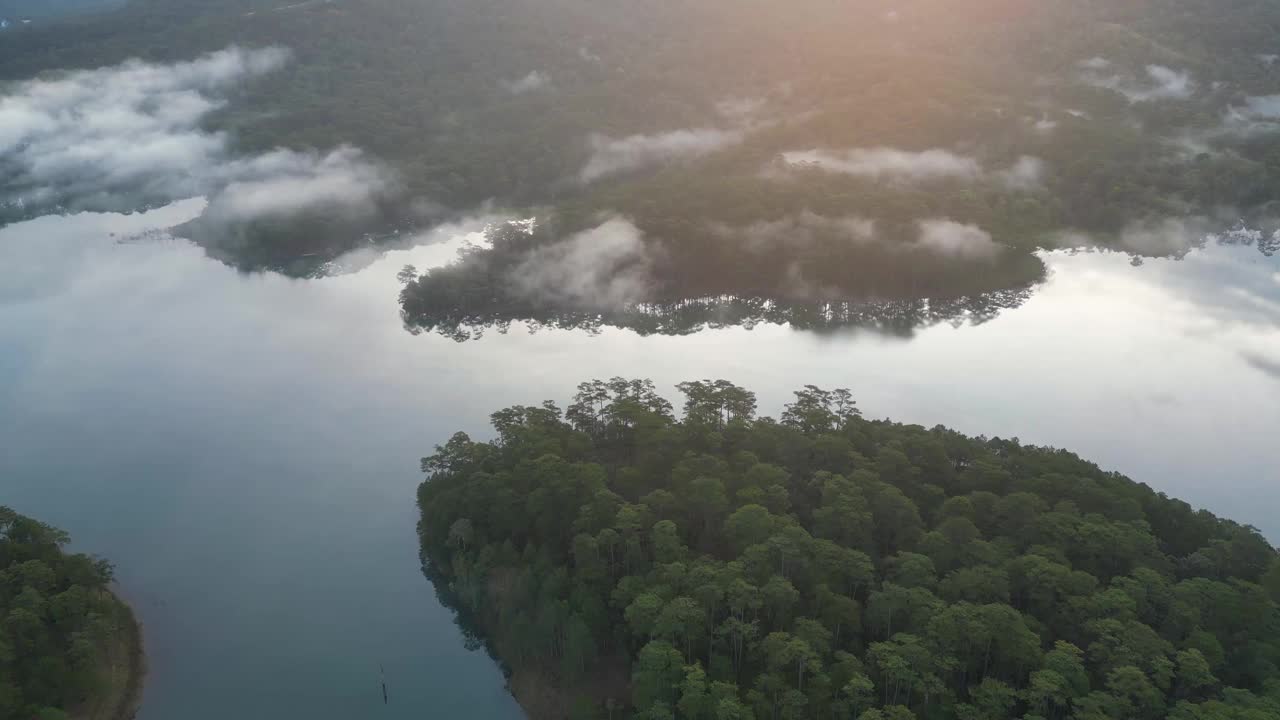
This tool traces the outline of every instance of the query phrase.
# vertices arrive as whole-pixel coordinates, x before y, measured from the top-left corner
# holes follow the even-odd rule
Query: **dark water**
[[[469,227],[439,229],[414,249],[350,260],[360,271],[316,280],[236,274],[185,242],[147,231],[189,219],[201,205],[189,202],[140,216],[90,215],[44,219],[0,229],[0,502],[71,530],[79,547],[108,555],[145,625],[152,668],[142,720],[421,718],[515,718],[520,713],[503,689],[500,672],[482,652],[470,651],[419,570],[414,532],[418,458],[459,428],[485,436],[488,414],[502,405],[568,398],[578,380],[618,375],[651,377],[674,396],[674,382],[722,376],[758,391],[763,412],[776,413],[794,388],[806,383],[851,387],[867,414],[1065,447],[1186,500],[1280,535],[1280,465],[1274,439],[1280,419],[1280,263],[1248,247],[1210,246],[1180,261],[1154,260],[1139,268],[1113,253],[1048,254],[1051,278],[1027,303],[979,326],[939,324],[904,339],[863,332],[815,335],[777,326],[721,329],[683,337],[641,337],[624,330],[491,333],[469,344],[403,331],[395,302],[400,267],[445,262]],[[378,665],[385,666],[391,703],[383,705]]]

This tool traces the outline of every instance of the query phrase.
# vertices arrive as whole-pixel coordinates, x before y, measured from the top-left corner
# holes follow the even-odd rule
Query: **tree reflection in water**
[[[546,230],[531,230],[527,223],[498,226],[488,233],[489,245],[463,250],[457,262],[417,275],[409,273],[400,297],[402,317],[410,333],[434,332],[461,342],[481,337],[487,329],[505,332],[517,321],[534,331],[544,328],[585,330],[594,334],[608,327],[625,328],[642,335],[685,335],[713,328],[779,323],[818,333],[860,329],[907,338],[917,329],[940,323],[979,324],[1025,302],[1045,278],[1044,263],[1033,253],[1007,248],[997,258],[947,258],[910,244],[855,244],[832,238],[752,252],[735,249],[730,238],[719,237],[678,244],[648,241],[625,253],[614,253],[607,268],[581,268],[579,272],[588,277],[552,275],[554,282],[574,284],[573,293],[532,285],[529,278],[541,272],[535,261],[547,253],[563,265],[566,252],[546,253],[557,243]],[[633,291],[619,302],[618,287]],[[612,238],[591,238],[599,243],[613,243]]]

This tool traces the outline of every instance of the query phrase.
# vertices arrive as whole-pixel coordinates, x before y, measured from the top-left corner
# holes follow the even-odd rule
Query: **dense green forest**
[[[421,463],[427,479],[419,490],[423,565],[469,626],[509,668],[511,689],[533,717],[741,720],[856,718],[860,720],[1269,720],[1280,714],[1280,557],[1255,529],[1218,518],[1061,450],[863,418],[848,391],[805,387],[778,419],[757,416],[754,394],[724,381],[685,382],[682,419],[647,380],[583,383],[570,406],[510,407],[491,416],[497,439],[478,443],[460,432]]]
[[[889,246],[912,242],[911,224],[935,217],[979,227],[1015,256],[1061,241],[1062,231],[1086,232],[1092,242],[1153,254],[1163,249],[1126,245],[1125,231],[1135,223],[1204,215],[1229,224],[1241,215],[1270,223],[1280,185],[1280,131],[1268,99],[1280,92],[1275,66],[1280,7],[1264,0],[1143,0],[1125,3],[1007,0],[877,2],[677,0],[640,4],[625,0],[312,0],[134,0],[121,10],[13,33],[0,44],[0,79],[19,80],[53,68],[99,66],[135,57],[166,64],[231,45],[289,47],[293,59],[283,70],[245,84],[210,121],[246,153],[357,144],[396,171],[401,196],[371,228],[401,227],[415,217],[407,208],[466,213],[485,203],[550,219],[566,235],[595,226],[601,212],[629,218],[655,246],[690,248],[693,256],[717,258],[728,237],[744,237],[759,223],[780,223],[808,213],[825,218],[863,217],[879,225]],[[297,256],[330,256],[369,239],[345,228],[340,242],[316,222],[302,230],[268,227],[219,249],[217,236],[199,237],[232,265],[286,269]],[[947,160],[951,170],[909,178],[786,161],[788,154],[886,149]],[[914,285],[915,297],[939,296],[970,273],[964,265],[938,259],[950,272],[939,288]],[[879,268],[884,250],[868,244],[840,253]],[[766,286],[783,284],[788,266],[760,264],[775,269]],[[868,293],[859,276],[845,279],[855,298]],[[706,276],[715,265],[689,265]]]
[[[141,683],[142,663],[139,632],[131,611],[107,589],[113,573],[109,563],[86,555],[63,552],[70,538],[63,532],[0,506],[0,720],[56,720],[72,717],[85,720],[128,720]]]

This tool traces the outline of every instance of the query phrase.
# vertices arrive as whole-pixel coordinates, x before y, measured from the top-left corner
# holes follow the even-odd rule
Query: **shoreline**
[[[500,631],[501,627],[480,608],[471,607],[457,594],[452,576],[444,574],[426,546],[422,542],[420,533],[420,554],[422,572],[431,585],[440,604],[452,613],[454,623],[467,639],[475,639],[498,667],[502,675],[505,690],[515,701],[528,720],[555,720],[570,717],[576,698],[592,695],[602,708],[608,700],[629,697],[630,675],[616,658],[601,658],[596,666],[594,676],[567,687],[536,664],[511,662],[502,650],[507,639]],[[615,690],[602,692],[600,688],[611,688]]]
[[[75,720],[134,720],[141,707],[147,671],[143,629],[131,606],[114,591],[107,588],[104,593],[111,599],[116,610],[115,621],[117,631],[111,642],[101,650],[100,671],[107,679],[102,695],[87,700],[69,716]]]
[[[114,711],[108,716],[106,720],[133,720],[140,711],[147,673],[147,662],[144,641],[144,630],[131,606],[112,591],[112,596],[120,606],[123,618],[127,622],[126,635],[128,667],[128,677],[123,694]]]

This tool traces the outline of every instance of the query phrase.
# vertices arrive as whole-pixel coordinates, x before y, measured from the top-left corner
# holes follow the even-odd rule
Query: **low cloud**
[[[615,217],[592,229],[584,231],[551,245],[535,249],[515,267],[509,278],[515,295],[526,300],[580,308],[619,309],[645,300],[653,285],[653,258],[640,230],[629,220]]]
[[[1081,65],[1086,68],[1081,78],[1085,83],[1117,92],[1124,96],[1131,103],[1147,102],[1161,100],[1184,100],[1189,98],[1195,93],[1196,85],[1189,72],[1176,70],[1165,66],[1152,64],[1145,67],[1145,77],[1136,78],[1119,73],[1107,75],[1100,72],[1108,66]]]
[[[1042,117],[1033,123],[1033,128],[1038,132],[1044,134],[1050,133],[1058,127],[1058,122],[1047,117]]]
[[[503,81],[503,87],[512,94],[516,95],[520,95],[548,88],[551,84],[551,79],[549,75],[535,69],[525,76],[515,81]]]
[[[807,210],[795,215],[772,221],[762,221],[743,227],[735,227],[719,223],[712,225],[712,232],[721,237],[741,238],[743,249],[754,252],[760,252],[779,247],[792,249],[809,247],[826,240],[844,240],[853,244],[863,244],[876,240],[876,227],[873,220],[855,216],[826,217]]]
[[[1011,190],[1032,190],[1040,188],[1045,172],[1044,163],[1040,159],[1023,155],[1011,166],[1003,170],[989,171],[975,158],[941,149],[932,149],[916,152],[884,147],[865,149],[853,149],[840,151],[820,150],[785,152],[781,157],[785,164],[794,168],[823,170],[830,173],[906,182],[922,182],[942,180],[975,180],[991,179]]]
[[[995,259],[1004,248],[995,242],[990,234],[975,225],[962,223],[947,219],[931,219],[918,221],[919,233],[916,245],[942,255],[967,260],[980,260],[989,261]]]
[[[1223,113],[1219,123],[1214,126],[1183,131],[1181,135],[1168,139],[1190,155],[1216,152],[1215,145],[1221,141],[1231,142],[1280,131],[1280,95],[1247,96],[1241,104],[1228,106]]]
[[[1045,164],[1041,159],[1030,156],[1022,156],[1009,168],[997,172],[996,176],[1000,183],[1012,190],[1023,191],[1029,191],[1038,189],[1042,187],[1045,173]]]
[[[653,135],[638,134],[623,138],[612,138],[597,134],[589,138],[593,154],[578,175],[584,184],[609,176],[671,162],[702,157],[741,143],[747,134],[744,130],[698,129],[684,129]]]
[[[922,181],[952,178],[975,179],[982,175],[983,169],[976,159],[937,148],[916,152],[885,147],[854,149],[840,151],[816,150],[785,152],[782,157],[786,164],[797,167],[818,169],[833,173],[867,177]]]
[[[1077,65],[1082,68],[1090,70],[1100,70],[1108,68],[1111,64],[1111,62],[1105,58],[1100,56],[1096,56],[1094,57],[1080,61]]]
[[[1078,231],[1062,231],[1050,237],[1052,247],[1067,249],[1113,248],[1135,255],[1135,265],[1144,257],[1182,259],[1191,252],[1210,244],[1254,247],[1264,256],[1270,257],[1280,251],[1280,229],[1269,234],[1263,230],[1249,225],[1238,219],[1239,213],[1229,208],[1221,208],[1212,215],[1199,215],[1143,219],[1130,222],[1115,237],[1114,241],[1108,242]]]
[[[1154,82],[1154,86],[1141,95],[1139,99],[1162,99],[1166,98],[1179,99],[1185,99],[1191,96],[1195,89],[1195,84],[1188,71],[1176,71],[1170,68],[1158,65],[1148,65],[1147,70],[1150,79]]]
[[[18,83],[0,101],[0,162],[7,197],[37,203],[64,203],[75,209],[130,209],[137,194],[167,200],[204,193],[228,156],[228,140],[223,134],[206,132],[200,126],[204,118],[224,104],[223,96],[242,80],[281,68],[289,55],[282,49],[247,50],[231,48],[189,62],[163,66],[131,61],[117,66],[70,73]]]
[[[1226,109],[1219,126],[1201,134],[1205,140],[1212,140],[1220,137],[1243,138],[1280,130],[1280,95],[1246,97],[1243,105],[1230,106]]]
[[[1119,239],[1121,248],[1141,255],[1156,257],[1181,257],[1194,248],[1203,246],[1217,224],[1207,217],[1199,216],[1181,218],[1150,219],[1131,222],[1121,231]]]
[[[760,98],[729,98],[716,103],[716,109],[719,114],[729,120],[739,123],[749,122],[758,116],[765,109],[766,101]]]
[[[892,233],[881,235],[874,220],[856,216],[829,217],[807,211],[772,221],[762,221],[740,228],[716,223],[711,230],[719,237],[740,239],[743,249],[752,252],[761,252],[777,248],[800,251],[825,243],[840,243],[858,246],[877,245],[886,249],[925,250],[932,254],[955,259],[990,261],[1004,249],[988,233],[977,226],[942,218],[927,219],[916,222],[916,236],[912,239],[892,237]]]
[[[1255,118],[1280,119],[1280,95],[1270,95],[1268,96],[1255,96],[1247,98],[1244,106],[1241,110],[1245,115]]]
[[[328,211],[369,208],[377,195],[388,192],[394,183],[382,167],[353,148],[343,147],[324,154],[279,149],[255,156],[236,155],[228,135],[204,129],[209,115],[224,106],[230,93],[243,82],[283,67],[290,54],[282,48],[248,49],[233,47],[185,62],[162,66],[133,60],[114,66],[47,76],[14,85],[0,102],[0,205],[36,212],[52,209],[118,211],[195,196],[208,197],[207,216],[230,221],[282,216],[321,207]]]
[[[346,214],[370,214],[376,209],[377,200],[391,191],[391,181],[381,168],[369,162],[360,150],[346,145],[326,154],[279,150],[246,160],[235,161],[224,169],[229,182],[211,195],[205,217],[228,222],[249,222],[262,219],[285,217],[311,211],[322,210],[331,213],[337,209]]]

